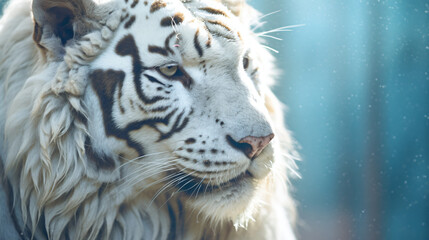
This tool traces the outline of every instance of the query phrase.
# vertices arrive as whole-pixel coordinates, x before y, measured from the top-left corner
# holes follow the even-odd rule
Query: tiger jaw
[[[201,169],[198,165],[200,161],[196,159],[192,159],[176,154],[179,158],[178,169],[174,171],[178,173],[176,186],[178,190],[192,196],[216,193],[228,191],[235,188],[245,188],[249,185],[253,185],[267,176],[271,170],[273,162],[273,149],[270,143],[255,159],[247,159],[244,155],[232,160],[231,159],[222,161],[216,160],[206,160],[202,161],[207,170],[198,170]],[[182,151],[186,150],[182,148]]]
[[[252,181],[252,175],[247,171],[242,173],[236,177],[220,184],[211,184],[209,180],[197,178],[189,175],[184,176],[176,185],[179,191],[183,192],[189,196],[205,195],[225,191],[232,188],[236,188],[244,185],[250,181]]]

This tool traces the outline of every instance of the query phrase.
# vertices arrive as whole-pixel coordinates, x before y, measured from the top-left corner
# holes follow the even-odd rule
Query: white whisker
[[[282,41],[283,39],[269,35],[263,34],[257,36],[261,37],[265,37],[270,38],[276,40]]]
[[[196,199],[198,195],[198,191],[199,192],[203,182],[205,179],[207,175],[204,175],[204,176],[200,182],[199,181],[198,187],[194,190],[195,192],[195,199]],[[191,196],[191,198],[193,194],[192,192]]]
[[[170,159],[166,159],[170,161],[160,163],[152,164],[148,163],[147,165],[138,167],[131,173],[123,177],[121,180],[124,180],[121,186],[126,185],[134,186],[134,184],[136,184],[147,179],[159,174],[170,171],[175,169],[174,165],[173,165],[177,158],[174,158]],[[154,172],[152,173],[148,175],[148,172]],[[156,170],[153,169],[156,168]]]
[[[166,172],[176,169],[173,167],[169,168],[164,168],[160,170],[162,171],[158,171],[149,175],[136,174],[133,178],[129,179],[128,179],[121,184],[121,186],[130,186],[132,187],[150,178],[160,174],[164,172]],[[158,180],[154,182],[152,183],[154,184],[145,185],[144,190],[151,186],[152,186],[158,182],[160,182],[163,180]]]
[[[265,45],[260,45],[263,47],[276,53],[278,53],[280,52],[275,49]]]
[[[265,21],[263,22],[259,22],[254,25],[251,29],[252,32],[256,32],[254,31],[260,28],[266,24],[268,22]]]
[[[151,205],[158,196],[165,190],[173,184],[178,181],[179,181],[185,177],[192,174],[196,171],[189,173],[189,174],[184,176],[184,177],[175,179],[171,181],[166,184],[159,190],[158,191],[155,195],[150,202],[149,206],[151,206]],[[178,172],[180,173],[177,173],[175,177],[181,174],[183,174],[183,172]],[[186,169],[185,167],[184,171]]]
[[[292,28],[296,28],[301,27],[306,25],[304,24],[298,24],[296,25],[292,25],[281,27],[274,29],[262,32],[256,33],[259,37],[259,35],[264,35],[269,33],[282,32],[286,32],[293,31]]]
[[[129,159],[122,157],[121,158],[126,161],[126,162],[122,164],[115,169],[115,171],[119,170],[119,169],[128,164],[144,158],[146,157],[159,155],[161,154],[170,153],[169,151],[165,151],[163,152],[147,154],[143,155],[133,159]]]
[[[274,11],[266,14],[259,17],[258,16],[258,20],[262,20],[262,19],[274,14],[278,13],[282,10],[276,10],[278,11]]]

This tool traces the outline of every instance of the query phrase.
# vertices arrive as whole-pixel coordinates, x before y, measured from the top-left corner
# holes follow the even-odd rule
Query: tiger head
[[[124,177],[141,175],[139,180],[133,184],[136,191],[148,188],[152,181],[158,181],[153,187],[161,192],[182,192],[189,197],[191,206],[217,218],[233,218],[244,211],[255,194],[259,182],[264,180],[272,167],[274,156],[273,140],[275,136],[272,120],[265,106],[264,79],[259,73],[261,67],[258,61],[258,44],[250,31],[225,7],[214,1],[192,1],[184,3],[180,1],[129,1],[127,14],[108,47],[92,62],[85,102],[89,109],[89,141],[95,153],[111,159],[99,167],[116,169],[125,163]],[[148,175],[153,175],[151,180],[146,179]],[[157,180],[167,177],[165,181]]]
[[[52,99],[66,103],[74,117],[73,124],[63,120],[70,126],[83,130],[69,133],[82,149],[76,153],[47,153],[60,157],[76,154],[84,159],[83,163],[76,161],[69,166],[85,165],[84,175],[101,183],[108,183],[102,191],[114,193],[118,202],[137,201],[144,196],[161,206],[172,198],[185,199],[186,207],[208,219],[219,221],[231,220],[239,224],[247,222],[260,204],[273,195],[267,187],[275,181],[275,170],[285,171],[281,143],[290,144],[289,134],[284,130],[279,104],[268,87],[272,78],[272,59],[251,28],[253,10],[241,1],[181,1],[177,0],[59,1],[33,0],[34,31],[33,38],[45,58],[45,67],[39,71],[40,78],[54,79],[46,87],[36,102],[46,117],[54,122],[62,119],[60,104],[53,106]],[[57,115],[51,114],[53,108],[59,111]],[[57,144],[65,149],[68,144]]]

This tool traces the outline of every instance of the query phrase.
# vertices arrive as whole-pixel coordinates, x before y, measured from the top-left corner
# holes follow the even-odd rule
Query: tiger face
[[[90,82],[85,93],[85,101],[89,114],[89,138],[86,143],[92,147],[91,151],[106,160],[95,163],[103,170],[120,170],[123,179],[133,179],[131,188],[136,192],[153,189],[159,194],[168,193],[183,194],[191,200],[191,206],[210,215],[216,213],[217,217],[233,217],[247,208],[247,204],[255,195],[260,181],[264,181],[273,164],[275,135],[271,120],[264,103],[264,86],[259,71],[255,49],[256,39],[230,11],[217,2],[201,1],[131,1],[125,4],[127,13],[109,46],[91,63],[89,77]]]

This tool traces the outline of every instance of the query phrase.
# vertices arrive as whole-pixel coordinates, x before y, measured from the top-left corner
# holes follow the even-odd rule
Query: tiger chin
[[[284,126],[282,106],[270,89],[276,74],[274,61],[257,32],[260,14],[242,0],[10,0],[0,21],[0,166],[3,188],[8,194],[12,223],[21,237],[35,239],[294,239],[295,206],[289,192],[289,179],[295,172],[298,155],[291,134]]]

